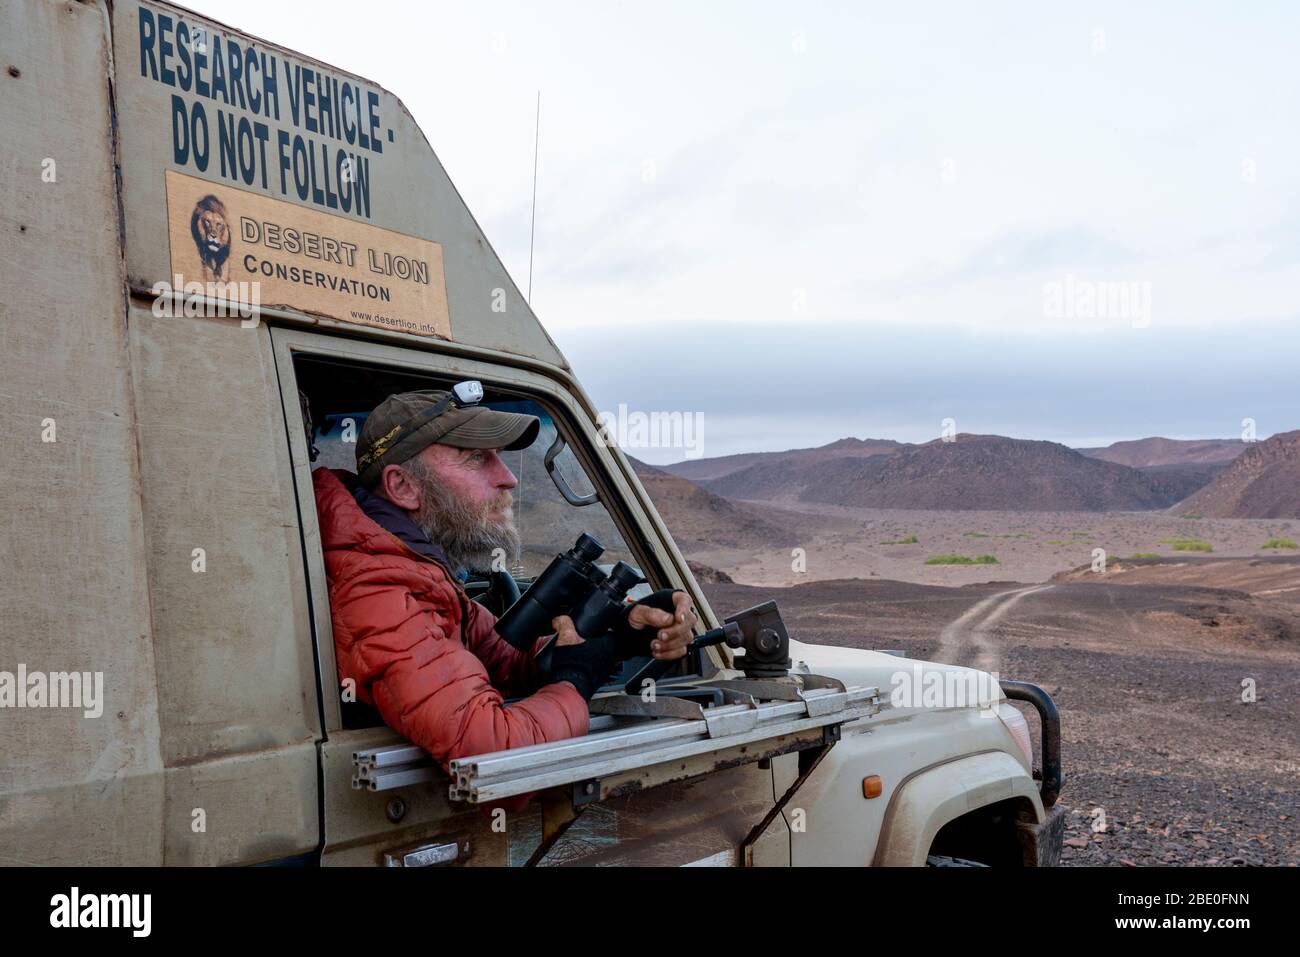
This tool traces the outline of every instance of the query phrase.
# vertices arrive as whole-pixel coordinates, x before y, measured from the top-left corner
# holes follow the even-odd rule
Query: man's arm
[[[537,689],[543,678],[536,661],[537,647],[545,643],[547,638],[538,639],[531,654],[521,651],[499,636],[495,630],[496,616],[473,599],[466,599],[467,612],[462,627],[466,646],[482,663],[493,685],[507,697],[518,697],[531,694]]]
[[[331,589],[333,622],[340,677],[356,679],[359,696],[371,699],[387,724],[430,753],[445,768],[450,759],[586,734],[589,718],[587,702],[569,682],[543,685],[535,694],[506,708],[483,663],[472,651],[443,629],[447,618],[416,599],[407,588],[392,583],[389,573],[382,567],[360,572],[343,588]]]

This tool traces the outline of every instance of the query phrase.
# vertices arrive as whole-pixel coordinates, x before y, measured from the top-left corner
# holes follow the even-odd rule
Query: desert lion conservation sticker
[[[219,290],[215,298],[236,299],[235,293],[220,294],[221,284],[233,283],[236,290],[255,283],[261,305],[280,305],[337,320],[426,336],[451,337],[441,244],[425,240],[168,170],[166,178],[171,266],[176,287],[195,282]]]

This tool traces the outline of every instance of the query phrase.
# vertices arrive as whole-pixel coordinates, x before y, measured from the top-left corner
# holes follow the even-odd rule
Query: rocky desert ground
[[[878,510],[745,502],[767,523],[796,532],[796,546],[691,549],[690,558],[723,573],[704,586],[714,610],[723,614],[775,597],[795,636],[804,641],[899,650],[907,655],[973,665],[1039,684],[1052,693],[1062,713],[1068,820],[1063,863],[1117,865],[1296,865],[1300,858],[1300,556],[1290,550],[1260,550],[1269,538],[1294,537],[1300,521],[1186,518],[1162,513],[1041,513]],[[994,554],[997,565],[926,565],[928,556]],[[1212,553],[1185,553],[1163,540],[1207,541]],[[1094,549],[1106,550],[1105,571],[1093,571]]]
[[[808,581],[849,578],[880,578],[939,585],[962,585],[994,580],[1038,582],[1066,569],[1093,562],[1096,549],[1103,549],[1107,562],[1139,555],[1171,557],[1186,554],[1168,542],[1177,540],[1206,542],[1215,556],[1256,557],[1275,553],[1260,547],[1276,537],[1300,541],[1300,520],[1188,518],[1163,512],[1036,512],[867,509],[828,505],[750,501],[738,503],[768,524],[788,531],[783,544],[748,541],[741,547],[699,547],[691,549],[689,557],[724,571],[739,582],[758,585],[793,585]],[[997,565],[926,565],[927,559],[948,555],[971,557],[993,555]]]
[[[1045,687],[1061,709],[1067,826],[1063,863],[1123,865],[1293,865],[1300,859],[1300,431],[1260,441],[1141,439],[1078,451],[1050,442],[965,434],[919,445],[850,437],[816,448],[734,455],[655,468],[636,462],[637,471],[718,612],[725,615],[767,599],[777,600],[795,638],[809,642],[892,650],[904,655],[977,667]]]

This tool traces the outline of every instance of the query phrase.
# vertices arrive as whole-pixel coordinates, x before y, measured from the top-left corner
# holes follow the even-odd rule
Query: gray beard
[[[468,504],[453,495],[432,477],[422,477],[422,506],[411,518],[429,539],[443,551],[453,572],[458,574],[462,569],[485,571],[490,569],[497,549],[503,552],[501,567],[507,570],[518,558],[520,551],[520,537],[510,510],[504,523],[492,522],[488,516],[497,500],[480,508]]]

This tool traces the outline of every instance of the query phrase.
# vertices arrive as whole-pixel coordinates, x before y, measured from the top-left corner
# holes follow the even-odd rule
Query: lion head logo
[[[204,279],[210,281],[228,281],[227,262],[230,252],[230,231],[225,206],[215,195],[209,194],[198,200],[191,217],[191,233],[203,267]]]

